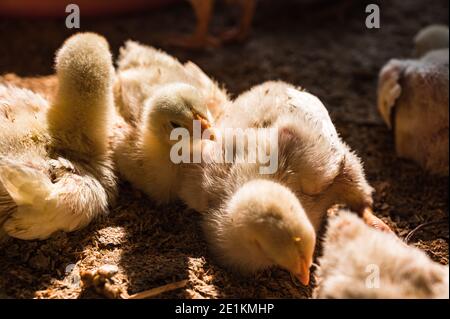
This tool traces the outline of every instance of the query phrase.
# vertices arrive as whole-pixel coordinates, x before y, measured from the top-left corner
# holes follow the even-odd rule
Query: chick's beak
[[[201,132],[203,135],[203,132],[207,130],[211,130],[211,125],[209,121],[205,118],[198,114],[195,114],[194,117],[196,120],[200,121],[201,128]],[[212,140],[216,139],[215,138],[214,134],[209,134],[211,135],[210,138]]]
[[[304,286],[308,286],[309,285],[310,277],[310,272],[308,262],[307,264],[305,260],[300,260],[300,261],[297,267],[296,266],[296,270],[293,274]]]

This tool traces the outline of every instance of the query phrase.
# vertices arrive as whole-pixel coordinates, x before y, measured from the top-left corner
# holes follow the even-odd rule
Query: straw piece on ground
[[[131,295],[125,298],[128,299],[144,299],[154,297],[163,293],[171,291],[177,289],[182,288],[186,286],[188,282],[188,280],[184,280],[176,282],[175,282],[148,290]]]

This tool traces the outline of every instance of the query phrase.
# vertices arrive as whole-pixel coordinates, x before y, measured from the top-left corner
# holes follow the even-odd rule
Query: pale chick
[[[391,60],[380,70],[378,88],[378,109],[387,126],[394,131],[396,153],[400,157],[413,160],[430,173],[449,176],[449,134],[448,130],[449,116],[448,104],[449,100],[449,31],[447,26],[434,25],[421,30],[415,38],[415,52],[418,58],[401,60],[395,59]]]
[[[266,128],[275,127],[282,133],[280,138],[287,141],[279,147],[289,144],[292,149],[284,162],[279,160],[279,168],[276,174],[286,171],[290,172],[284,182],[298,197],[315,228],[319,228],[328,208],[335,204],[345,204],[364,218],[367,223],[383,230],[389,231],[389,227],[372,213],[371,209],[373,202],[372,195],[373,189],[366,180],[362,163],[356,154],[341,140],[330,118],[327,110],[320,100],[313,95],[284,82],[265,82],[240,95],[231,105],[227,106],[224,114],[216,125],[219,131],[228,128]]]
[[[205,161],[198,165],[186,164],[180,196],[188,206],[202,213],[204,218],[203,225],[204,233],[211,250],[220,263],[242,274],[250,274],[272,266],[277,266],[287,270],[297,277],[304,285],[308,286],[315,244],[316,233],[312,224],[295,194],[283,184],[288,171],[276,176],[259,174],[259,163],[220,163],[216,157],[225,155],[224,147],[215,142],[209,141],[203,148]],[[285,146],[280,154],[280,161],[286,160],[289,155],[290,144]]]
[[[189,133],[192,152],[195,141],[201,140],[201,135],[194,135],[194,126],[199,124],[199,134],[212,125],[215,117],[219,116],[223,105],[227,103],[228,98],[225,92],[221,89],[194,64],[190,62],[183,65],[174,58],[156,49],[128,41],[125,47],[121,49],[121,55],[118,62],[119,66],[115,86],[115,97],[121,113],[129,125],[115,147],[115,159],[118,170],[124,179],[128,180],[133,186],[141,190],[154,200],[160,203],[166,203],[176,199],[180,184],[181,165],[171,160],[170,153],[172,146],[178,142],[177,136],[171,139],[171,132],[177,128],[185,128]]]
[[[315,245],[315,231],[298,199],[287,187],[273,181],[261,179],[256,179],[248,182],[239,188],[225,203],[223,208],[216,211],[210,211],[205,217],[204,230],[208,241],[222,263],[231,267],[242,273],[252,273],[271,266],[279,266],[289,271],[298,278],[301,283],[308,286],[310,277],[310,268],[312,264]]]
[[[181,83],[188,84],[195,88],[203,98],[206,105],[198,105],[200,114],[208,118],[205,119],[210,121],[220,115],[222,111],[222,105],[228,101],[228,97],[226,91],[210,78],[196,65],[189,61],[183,64],[173,57],[160,50],[132,41],[126,41],[125,46],[120,49],[120,55],[117,62],[118,65],[116,79],[114,86],[114,93],[116,104],[125,120],[136,126],[141,119],[144,108],[144,104],[147,99],[153,96],[156,91],[167,84]]]
[[[293,86],[282,82],[267,82],[254,88],[238,97],[232,104],[227,106],[222,117],[216,123],[216,141],[204,141],[202,150],[204,162],[199,165],[186,164],[179,197],[190,207],[205,214],[205,235],[213,251],[223,263],[242,272],[256,270],[268,264],[254,262],[256,254],[260,260],[267,260],[296,274],[303,283],[307,283],[314,250],[315,234],[320,228],[327,211],[334,204],[343,203],[360,213],[367,223],[384,231],[390,228],[371,213],[372,189],[366,181],[360,160],[339,138],[326,109],[316,97]],[[261,174],[260,166],[266,166],[260,159],[253,163],[237,151],[237,143],[226,144],[230,133],[227,129],[244,129],[244,145],[249,148],[249,137],[254,130],[260,132],[263,139],[258,138],[257,144],[267,151],[273,142],[276,147],[277,166],[275,172]],[[255,246],[253,223],[258,220],[259,225],[258,244],[261,248]],[[292,247],[288,241],[294,237],[293,233],[301,234],[302,240]],[[223,161],[226,152],[235,154],[234,161],[227,163]],[[242,222],[238,224],[233,223],[240,214]],[[273,127],[278,133],[274,136],[269,133]],[[241,196],[240,188],[246,189],[245,196]],[[294,258],[299,249],[301,257]],[[273,218],[273,211],[277,211],[277,218]],[[292,215],[291,210],[296,207],[296,213]],[[301,265],[293,269],[291,265]],[[293,225],[294,229],[287,227]]]
[[[449,298],[449,268],[433,261],[422,251],[417,248],[407,245],[398,238],[390,234],[378,232],[368,227],[352,214],[342,210],[338,215],[330,218],[323,242],[323,254],[319,259],[319,268],[315,274],[318,281],[318,285],[313,294],[315,298],[333,298],[337,299],[358,298],[378,298],[382,299],[391,298],[401,299],[410,298]]]
[[[7,86],[0,86],[0,218],[2,230],[10,236],[22,239],[44,239],[59,230],[70,232],[84,227],[95,217],[106,212],[110,203],[116,198],[116,182],[108,139],[111,130],[112,116],[114,111],[112,90],[114,70],[108,44],[104,38],[92,33],[81,33],[70,37],[56,54],[56,69],[59,86],[55,99],[51,102],[28,90]]]

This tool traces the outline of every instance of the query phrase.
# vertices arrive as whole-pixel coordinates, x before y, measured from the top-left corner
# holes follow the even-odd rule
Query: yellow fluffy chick
[[[378,87],[378,109],[387,126],[394,131],[396,153],[400,157],[413,160],[430,173],[449,176],[449,135],[448,131],[449,115],[448,105],[449,101],[449,51],[448,47],[449,37],[448,27],[442,26],[430,26],[419,32],[415,39],[415,49],[418,59],[399,60],[395,59],[390,60],[380,71]]]
[[[358,213],[365,219],[367,223],[384,230],[389,230],[388,226],[374,215],[371,211],[373,189],[366,180],[362,163],[356,154],[340,139],[325,107],[319,99],[313,95],[284,82],[265,82],[242,94],[231,104],[226,109],[223,115],[216,125],[218,131],[222,131],[228,128],[277,128],[281,134],[279,146],[280,150],[288,144],[291,149],[287,158],[283,161],[279,160],[279,167],[276,174],[281,174],[285,171],[291,172],[286,178],[285,183],[298,197],[314,226],[318,229],[327,209],[334,204],[345,204]]]
[[[279,266],[291,272],[306,286],[309,282],[309,269],[312,263],[316,235],[314,227],[297,197],[286,185],[291,173],[287,166],[293,149],[289,139],[283,131],[279,137],[263,133],[266,145],[279,141],[280,147],[278,156],[281,166],[275,174],[260,174],[261,160],[254,163],[237,160],[231,163],[217,161],[218,157],[222,156],[234,146],[227,145],[223,146],[215,141],[207,141],[203,147],[204,161],[197,165],[189,164],[183,165],[184,173],[179,197],[191,208],[204,214],[204,232],[211,250],[221,263],[241,273],[251,273],[272,266]],[[257,143],[263,143],[261,139]]]
[[[126,41],[125,46],[120,49],[120,55],[118,61],[117,77],[115,82],[114,89],[116,104],[125,120],[126,120],[135,126],[139,125],[144,109],[144,105],[146,100],[154,95],[159,88],[168,84],[178,83],[182,83],[190,85],[198,91],[204,101],[203,105],[194,105],[198,108],[192,111],[198,111],[200,116],[204,116],[206,120],[211,120],[219,116],[222,111],[222,106],[228,101],[228,97],[225,91],[219,87],[217,83],[211,79],[196,65],[189,61],[183,64],[173,57],[161,51],[149,46],[143,45],[133,41]]]
[[[129,125],[123,137],[118,143],[115,149],[115,158],[119,173],[134,186],[142,191],[157,202],[166,203],[176,198],[180,185],[180,166],[172,161],[170,157],[170,151],[172,147],[178,140],[171,140],[172,129],[183,128],[188,129],[192,145],[198,139],[194,135],[194,120],[199,120],[201,132],[211,126],[215,117],[219,116],[223,105],[227,103],[228,99],[226,93],[222,90],[194,64],[190,62],[183,65],[174,58],[156,49],[128,41],[122,50],[118,63],[117,79],[115,85],[115,96],[120,112]]]
[[[449,298],[449,268],[434,262],[422,251],[414,247],[408,246],[392,235],[375,231],[368,227],[352,214],[344,211],[337,216],[330,219],[326,232],[323,245],[323,256],[319,258],[319,268],[317,272],[318,286],[314,292],[315,298],[332,298],[336,299],[349,298],[421,298]]]
[[[389,231],[389,227],[371,213],[370,208],[372,204],[372,189],[366,180],[360,160],[339,137],[324,106],[316,97],[293,86],[282,82],[268,82],[253,88],[240,96],[224,110],[223,116],[215,123],[217,140],[203,142],[203,162],[198,165],[184,165],[179,197],[190,207],[205,214],[205,234],[211,248],[223,263],[242,272],[250,272],[272,265],[278,265],[296,274],[303,283],[307,283],[314,250],[315,234],[320,228],[328,208],[337,203],[346,204],[360,214],[369,225]],[[262,147],[275,146],[277,162],[275,171],[265,174],[261,173],[261,159],[251,163],[248,156],[236,152],[238,146],[236,129],[245,129],[243,143],[249,149],[251,132],[258,132],[263,139],[257,139],[256,144]],[[230,162],[223,161],[226,153],[232,153],[234,157]],[[229,129],[234,129],[235,139],[229,139]],[[302,238],[295,244],[291,243],[292,238]],[[273,129],[277,132],[275,136],[269,133]],[[226,139],[234,141],[227,145]]]
[[[85,226],[96,216],[107,211],[108,205],[116,196],[116,183],[108,140],[114,108],[112,90],[114,71],[108,44],[103,37],[90,33],[81,33],[73,36],[66,41],[56,55],[56,69],[59,85],[56,97],[51,103],[31,91],[14,87],[0,86],[0,217],[3,229],[8,235],[22,239],[45,239],[58,230],[70,232]]]
[[[297,277],[305,286],[309,284],[310,273],[315,245],[315,231],[298,200],[290,190],[281,184],[269,180],[255,179],[244,184],[229,198],[225,202],[221,209],[209,211],[205,217],[204,231],[213,251],[222,263],[242,273],[252,273],[271,266],[278,266],[287,270]]]

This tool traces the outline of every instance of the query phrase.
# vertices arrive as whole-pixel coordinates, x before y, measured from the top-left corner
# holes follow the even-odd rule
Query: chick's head
[[[189,134],[190,140],[197,139],[201,139],[203,132],[211,127],[212,117],[208,110],[206,101],[197,89],[192,86],[182,83],[173,83],[158,89],[154,96],[146,102],[145,114],[144,116],[146,129],[152,132],[158,139],[163,141],[170,145],[176,144],[178,135],[173,133],[175,129],[185,129],[184,132]],[[196,124],[200,130],[195,131]]]
[[[241,243],[251,251],[247,258],[252,258],[249,263],[261,264],[261,266],[278,266],[289,271],[299,279],[305,285],[309,285],[309,272],[312,262],[316,238],[314,229],[296,196],[287,188],[277,183],[267,180],[258,179],[247,183],[236,192],[229,203],[228,208],[233,226],[236,227],[234,234],[234,239]]]

